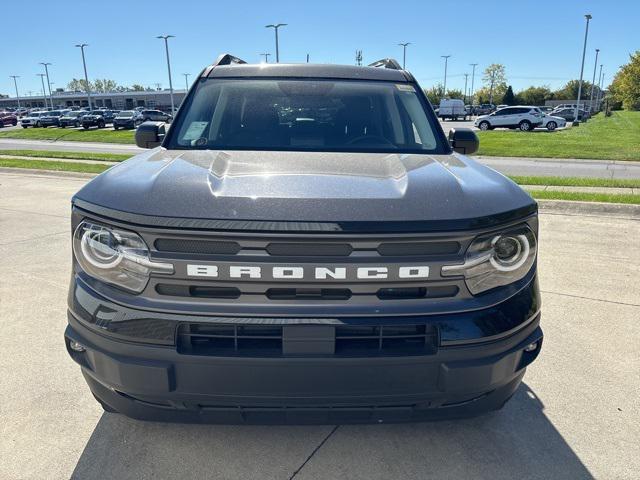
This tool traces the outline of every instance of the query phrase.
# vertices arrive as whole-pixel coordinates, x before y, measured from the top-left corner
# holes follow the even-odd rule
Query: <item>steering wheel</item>
[[[361,143],[380,143],[390,145],[394,145],[389,140],[381,136],[375,135],[362,135],[352,139],[347,142],[347,145],[351,145]]]

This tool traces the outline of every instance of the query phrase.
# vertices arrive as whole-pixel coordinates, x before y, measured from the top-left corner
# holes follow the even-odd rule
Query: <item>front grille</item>
[[[289,326],[273,325],[249,325],[184,323],[179,325],[177,333],[177,349],[179,353],[189,355],[221,356],[269,357],[292,356],[341,356],[356,357],[430,355],[436,353],[438,342],[438,332],[435,326],[423,323],[416,324],[362,325],[293,325]]]

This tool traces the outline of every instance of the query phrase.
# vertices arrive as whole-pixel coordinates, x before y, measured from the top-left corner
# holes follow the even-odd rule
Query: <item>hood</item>
[[[74,200],[116,211],[146,216],[216,220],[323,222],[401,222],[446,221],[487,217],[521,209],[535,209],[535,203],[528,194],[506,177],[461,155],[298,152],[180,150],[169,151],[161,147],[137,156],[110,169],[94,179],[75,195]]]

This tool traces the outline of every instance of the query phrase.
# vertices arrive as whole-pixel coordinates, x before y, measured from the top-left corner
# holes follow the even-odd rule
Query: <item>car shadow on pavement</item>
[[[296,471],[295,479],[406,479],[410,478],[539,479],[560,478],[581,479],[593,477],[544,413],[544,406],[527,385],[523,383],[512,399],[501,411],[470,419],[424,423],[376,425],[311,426],[242,426],[166,424],[134,421],[116,414],[103,414],[87,444],[72,475],[73,479],[210,478],[267,479],[290,479]]]

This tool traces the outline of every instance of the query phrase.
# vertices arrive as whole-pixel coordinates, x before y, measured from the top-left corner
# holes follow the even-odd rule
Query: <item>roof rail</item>
[[[241,59],[230,54],[221,54],[212,65],[213,67],[222,65],[245,64],[248,63]]]
[[[379,60],[370,64],[369,63],[369,67],[381,67],[389,69],[399,70],[403,70],[400,64],[394,59],[390,58],[385,58],[380,60]]]

